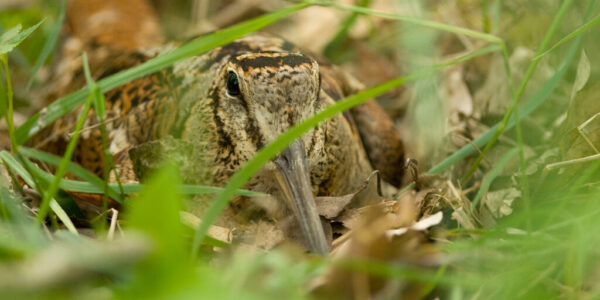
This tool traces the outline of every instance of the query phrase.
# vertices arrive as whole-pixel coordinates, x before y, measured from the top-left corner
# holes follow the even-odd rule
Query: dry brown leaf
[[[379,172],[374,170],[358,189],[353,193],[341,196],[329,196],[317,197],[316,200],[317,209],[320,215],[330,220],[339,216],[342,211],[352,203],[376,203],[381,202],[382,198],[379,192]]]
[[[473,112],[473,101],[469,90],[464,80],[463,69],[460,65],[449,68],[445,73],[445,84],[441,98],[444,99],[447,106],[450,124],[456,126],[461,122],[461,116],[465,116],[470,117]]]
[[[328,219],[332,219],[338,216],[350,203],[354,197],[355,197],[356,193],[352,193],[347,195],[335,197],[336,196],[330,196],[326,197],[324,196],[320,197],[316,197],[317,208],[319,215],[320,215]]]
[[[398,212],[414,210],[414,203],[403,201],[387,201],[380,204],[362,208],[363,213],[351,237],[339,245],[332,253],[334,262],[345,262],[355,259],[373,259],[378,261],[400,263],[425,268],[438,265],[439,261],[439,254],[430,244],[422,231],[407,230],[403,235],[394,235],[390,238],[387,234],[390,230],[399,226],[409,226],[414,223],[414,219],[398,218]],[[418,282],[393,279],[388,280],[359,271],[353,271],[334,264],[329,273],[315,280],[312,285],[313,293],[321,298],[351,298],[360,295],[364,298],[379,298],[386,294],[396,298],[408,299],[417,298],[422,287]],[[415,227],[420,229],[437,222],[437,216],[428,218]]]

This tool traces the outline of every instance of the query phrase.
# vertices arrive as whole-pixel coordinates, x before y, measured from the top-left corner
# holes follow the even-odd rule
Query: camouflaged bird
[[[183,180],[189,183],[221,186],[260,149],[271,142],[292,126],[362,88],[356,81],[322,58],[303,52],[292,44],[278,37],[256,33],[198,56],[179,61],[172,66],[109,91],[105,94],[107,111],[106,124],[110,146],[121,181],[135,182],[144,177],[146,161],[157,158],[146,153],[145,148],[175,149],[187,153],[185,161],[180,164]],[[327,252],[328,245],[315,208],[314,195],[336,196],[353,192],[374,169],[379,169],[386,181],[396,185],[400,183],[403,167],[403,152],[402,143],[390,119],[373,100],[323,122],[294,142],[248,182],[246,188],[271,194],[282,203],[281,208],[294,212],[308,248],[316,252]],[[93,78],[99,79],[139,64],[177,47],[178,43],[163,44],[152,8],[143,1],[71,1],[68,10],[67,38],[62,49],[60,62],[55,69],[54,88],[49,98],[56,98],[85,86],[79,52],[86,51],[89,57]],[[101,176],[104,167],[100,129],[94,112],[90,112],[72,160]],[[33,138],[28,144],[62,155],[79,113],[79,108],[58,120]],[[135,27],[120,26],[125,20],[138,20]]]

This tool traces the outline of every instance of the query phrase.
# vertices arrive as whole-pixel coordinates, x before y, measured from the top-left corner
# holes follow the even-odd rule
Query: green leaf
[[[0,38],[0,45],[9,44],[17,35],[21,30],[22,29],[22,25],[21,24],[17,24],[16,26],[12,28],[5,31]]]
[[[136,200],[127,202],[131,205],[127,208],[125,219],[129,229],[139,230],[153,239],[154,245],[153,252],[140,268],[138,273],[140,289],[147,292],[147,285],[152,286],[152,293],[164,291],[164,289],[180,284],[181,275],[192,271],[188,262],[189,255],[186,254],[183,225],[180,221],[179,211],[182,207],[182,198],[177,187],[179,183],[179,177],[176,168],[170,164],[155,173]]]
[[[78,236],[78,232],[76,228],[70,219],[67,214],[62,208],[58,202],[54,199],[52,199],[50,203],[50,207],[52,210],[70,232]]]
[[[93,95],[93,99],[94,107],[96,114],[101,122],[103,121],[106,114],[105,104],[105,100],[103,95],[97,83],[92,78],[90,70],[86,53],[85,52],[82,54],[84,63],[83,63],[85,79],[88,87],[89,93]]]
[[[40,26],[40,25],[45,19],[23,31],[21,31],[22,26],[20,24],[8,30],[0,36],[0,55],[6,54],[11,51],[21,43],[25,39],[36,29]]]
[[[0,152],[0,159],[2,159],[6,165],[16,172],[25,182],[27,184],[32,187],[36,187],[32,177],[31,176],[27,171],[10,153],[4,150]]]
[[[147,233],[157,241],[158,252],[180,252],[177,254],[183,254],[184,250],[181,243],[180,235],[182,232],[182,227],[180,223],[179,212],[181,209],[181,196],[177,187],[179,180],[178,172],[172,165],[168,165],[157,172],[148,182],[136,200],[130,202],[129,211],[126,218],[130,229],[136,229]]]

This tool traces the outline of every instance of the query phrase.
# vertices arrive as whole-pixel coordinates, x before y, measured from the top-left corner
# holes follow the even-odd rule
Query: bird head
[[[246,53],[232,56],[222,66],[218,72],[210,94],[216,126],[221,146],[229,148],[232,156],[241,161],[247,161],[258,151],[294,125],[306,119],[316,112],[322,104],[319,99],[320,89],[319,67],[316,61],[309,57],[298,53],[274,52],[262,52],[258,53]],[[278,186],[289,207],[294,213],[302,229],[305,238],[311,251],[322,253],[328,252],[328,247],[316,208],[310,178],[306,149],[323,149],[323,139],[311,138],[313,132],[309,132],[305,136],[294,141],[271,162],[264,167],[272,170]]]

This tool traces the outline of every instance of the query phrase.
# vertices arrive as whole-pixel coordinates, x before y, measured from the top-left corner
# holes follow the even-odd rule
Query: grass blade
[[[32,187],[36,187],[35,181],[29,172],[9,153],[5,151],[0,151],[0,157],[4,162],[4,163],[16,172],[28,185]],[[55,199],[51,199],[50,203],[50,207],[67,228],[71,232],[77,235],[79,235],[74,225],[66,213]],[[46,181],[51,181],[51,177],[48,173],[49,176],[45,177]]]
[[[6,151],[2,150],[4,151],[0,151],[0,159],[2,159],[7,166],[8,166],[18,174],[25,182],[27,184],[32,187],[36,186],[35,185],[35,184],[32,177],[31,176],[27,171],[11,154]]]
[[[104,193],[104,182],[98,177],[76,164],[71,162],[68,167],[68,171],[81,178],[89,182],[62,179],[59,186],[63,189],[69,191],[85,193],[101,194]],[[24,167],[8,152],[2,151],[0,154],[0,159],[4,160],[28,185],[35,186],[33,179]],[[223,188],[209,186],[195,185],[186,185],[180,185],[181,193],[185,195],[210,194],[217,194],[223,191]],[[60,163],[60,157],[47,153],[32,149],[21,147],[20,150],[23,155],[55,165]],[[144,186],[144,184],[122,184],[124,194],[137,194]],[[237,195],[252,197],[262,197],[267,196],[267,194],[241,189],[236,191]],[[32,166],[32,172],[47,181],[52,180],[53,176],[37,167]],[[115,191],[119,186],[116,184],[109,184],[109,191],[111,197],[117,197],[121,195]],[[120,198],[112,198],[118,202]]]
[[[6,86],[2,83],[1,72],[0,73],[0,93],[2,93],[2,100],[7,101],[2,104],[2,110],[4,110],[9,136],[11,151],[17,151],[18,144],[16,140],[14,125],[13,112],[13,95],[11,78],[10,74],[10,70],[8,66],[8,56],[5,54],[0,54],[0,62],[2,65],[0,69],[4,70],[6,82]]]
[[[496,44],[503,45],[504,41],[499,37],[489,34],[465,28],[432,21],[420,18],[398,15],[399,14],[388,13],[359,6],[341,4],[331,1],[316,1],[316,5],[329,6],[344,10],[352,11],[357,13],[371,15],[389,19],[397,20],[434,29],[440,30],[457,34],[460,34],[492,43]]]
[[[505,154],[500,159],[486,176],[479,189],[472,202],[471,209],[471,214],[474,209],[483,195],[483,194],[487,192],[493,181],[498,175],[503,168],[510,160],[519,150],[518,148],[514,148]]]
[[[572,39],[580,35],[589,30],[595,26],[600,22],[600,14],[588,22],[582,25],[577,28],[572,32],[563,38],[547,50],[540,54],[534,57],[533,60],[537,60],[541,59],[541,58],[567,42]]]
[[[61,5],[59,9],[59,15],[55,25],[54,26],[51,33],[48,37],[39,55],[31,73],[30,78],[27,84],[27,89],[29,89],[33,83],[37,74],[37,73],[49,56],[54,48],[58,39],[64,20],[66,9],[66,0],[63,0]]]
[[[359,13],[354,11],[343,23],[342,27],[337,33],[334,37],[327,45],[323,51],[323,53],[325,56],[333,61],[337,61],[336,60],[343,48],[344,41],[345,41],[348,34],[350,28],[356,21],[358,17]],[[369,7],[370,0],[359,0],[359,7]]]
[[[79,234],[76,228],[66,213],[55,199],[52,199],[50,203],[50,207],[52,210],[70,232],[76,235],[80,235]]]
[[[469,170],[462,180],[465,181],[476,171],[483,158],[493,146],[499,137],[504,131],[517,106],[519,101],[523,94],[527,86],[537,67],[539,60],[533,60],[529,65],[516,93],[512,98],[506,113],[505,113],[502,121],[491,139],[486,145]],[[572,2],[572,0],[565,0],[562,4],[554,18],[550,27],[546,33],[543,40],[537,50],[536,56],[542,53],[547,49],[549,43],[557,28]],[[520,122],[518,118],[516,122]]]
[[[108,195],[110,171],[114,168],[114,159],[112,154],[110,153],[108,143],[108,134],[107,134],[105,121],[106,111],[105,98],[97,84],[92,78],[86,53],[83,53],[83,61],[84,73],[90,94],[93,98],[93,104],[97,119],[100,125],[102,150],[103,170],[103,187],[104,191],[102,199],[102,205],[103,203],[102,211],[107,211],[108,207]],[[119,174],[115,168],[114,173],[121,193],[123,193]],[[104,227],[107,223],[103,221],[100,226]]]
[[[99,188],[104,189],[105,181],[81,166],[73,162],[69,162],[67,166],[67,171],[81,179],[86,181],[94,185]],[[55,155],[34,149],[24,147],[20,147],[18,152],[25,156],[37,160],[50,164],[54,166],[59,166],[61,158]],[[117,190],[110,186],[107,192],[109,196],[118,202],[122,203],[124,198]],[[63,179],[61,187],[70,190],[64,186],[65,180]]]
[[[79,138],[81,130],[84,124],[92,104],[92,98],[90,94],[85,105],[81,112],[76,124],[73,135],[67,146],[64,157],[63,156],[55,174],[48,188],[45,192],[43,196],[42,202],[36,219],[41,223],[45,218],[49,207],[50,199],[52,199],[59,188],[59,184],[66,172],[67,167],[70,162]]]

